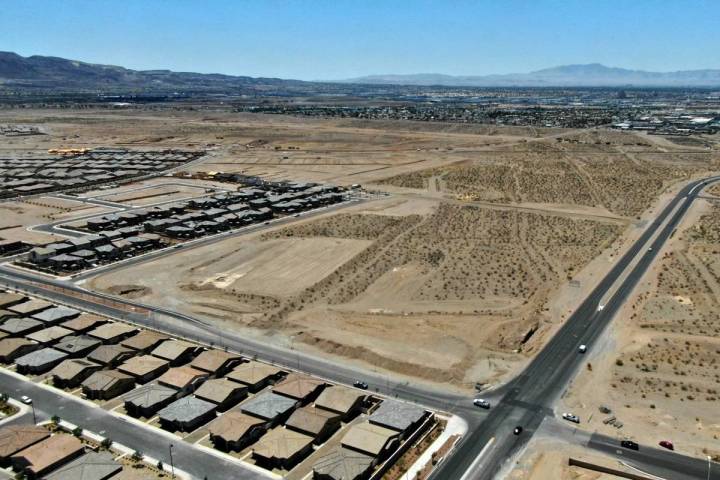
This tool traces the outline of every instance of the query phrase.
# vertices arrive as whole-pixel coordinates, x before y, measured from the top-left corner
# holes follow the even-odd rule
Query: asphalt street
[[[152,327],[209,344],[216,344],[249,355],[256,355],[262,359],[302,370],[336,382],[350,383],[359,377],[369,382],[372,390],[438,409],[453,411],[463,417],[469,425],[469,431],[454,452],[433,474],[432,479],[492,479],[507,460],[523,448],[546,417],[553,415],[552,406],[584,362],[584,358],[577,350],[579,345],[584,344],[591,348],[654,259],[659,249],[671,234],[701,189],[701,182],[693,182],[681,190],[583,302],[545,347],[517,378],[487,395],[495,405],[488,413],[472,407],[470,399],[447,392],[405,382],[396,382],[383,375],[371,372],[363,372],[332,362],[222,331],[199,319],[130,301],[110,297],[114,301],[141,309],[148,308],[153,311],[152,315],[135,314],[98,303],[106,296],[85,290],[73,285],[4,267],[0,268],[0,283],[43,296],[52,300]],[[662,470],[688,473],[700,469],[705,460],[673,455],[663,462]],[[638,255],[642,255],[602,310],[598,310],[599,303],[608,293],[615,282]],[[51,289],[53,285],[62,285],[78,293],[71,296]],[[522,425],[525,431],[517,437],[511,433],[516,425]],[[645,244],[657,233],[650,252]],[[479,459],[478,455],[492,439],[493,443]]]

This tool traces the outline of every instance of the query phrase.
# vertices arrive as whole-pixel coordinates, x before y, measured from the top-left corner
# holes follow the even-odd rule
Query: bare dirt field
[[[565,400],[566,407],[586,418],[595,413],[587,427],[653,444],[664,439],[673,440],[677,450],[697,455],[720,456],[720,442],[720,289],[720,205],[699,200],[669,245],[661,253],[662,257],[645,279],[643,284],[629,300],[616,321],[612,337],[590,361],[593,369],[584,369]],[[600,404],[609,405],[623,426],[620,430],[602,423],[607,416],[597,413]]]
[[[203,148],[209,156],[187,170],[241,172],[269,178],[359,184],[392,192],[392,196],[260,234],[239,237],[100,276],[88,282],[91,286],[202,316],[249,334],[394,373],[469,389],[477,381],[496,382],[522,365],[542,344],[584,294],[611,265],[620,248],[641,230],[659,196],[680,182],[720,168],[719,150],[626,132],[549,129],[352,120],[327,120],[213,111],[57,110],[0,111],[0,122],[39,124],[49,135],[14,139],[0,146],[0,154],[57,147],[116,146],[134,148]],[[165,178],[141,184],[152,189],[132,191],[133,185],[93,194],[118,201],[147,204],[192,194]]]

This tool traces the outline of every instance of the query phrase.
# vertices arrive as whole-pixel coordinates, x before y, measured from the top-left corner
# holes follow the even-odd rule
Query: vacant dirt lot
[[[567,406],[586,418],[594,411],[594,418],[589,427],[616,433],[616,428],[601,423],[606,416],[596,413],[600,404],[611,406],[616,417],[624,424],[619,433],[653,445],[663,439],[673,440],[677,449],[688,453],[720,455],[720,448],[715,448],[720,438],[720,310],[720,206],[698,202],[669,246],[662,253],[662,258],[633,297],[628,302],[617,322],[618,326],[613,340],[600,348],[595,358],[591,359],[592,371],[584,369],[566,400]]]

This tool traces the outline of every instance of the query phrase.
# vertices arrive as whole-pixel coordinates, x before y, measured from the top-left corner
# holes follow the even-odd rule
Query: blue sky
[[[598,62],[611,66],[661,71],[710,68],[720,68],[720,0],[496,0],[492,1],[310,0],[303,1],[137,0],[4,0],[0,6],[0,49],[25,55],[51,55],[91,62],[120,65],[137,69],[165,68],[175,70],[305,79],[341,79],[370,74],[397,73],[443,73],[461,75],[524,72],[565,64]]]

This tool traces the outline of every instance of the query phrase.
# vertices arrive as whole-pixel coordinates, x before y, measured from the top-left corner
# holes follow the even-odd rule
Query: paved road
[[[670,236],[703,186],[702,180],[687,185],[676,195],[640,237],[595,288],[548,343],[519,376],[496,391],[502,397],[476,430],[465,437],[455,453],[431,477],[436,480],[454,478],[492,479],[505,462],[524,447],[547,415],[552,415],[552,407],[586,359],[578,351],[578,347],[583,344],[592,347],[652,262],[660,248]],[[603,310],[598,310],[599,303],[608,293],[615,282],[638,255],[642,256],[605,305]],[[494,438],[494,443],[485,453],[480,462],[476,462],[476,457],[483,447]],[[525,431],[518,436],[512,434],[513,427],[520,425]],[[686,471],[683,464],[669,462],[680,472]],[[657,233],[649,251],[646,244]],[[718,181],[720,177],[713,177],[712,181]]]
[[[671,234],[700,190],[701,182],[694,182],[683,188],[566,322],[546,346],[518,377],[489,395],[496,406],[486,414],[468,406],[468,398],[412,384],[390,381],[387,377],[372,373],[362,373],[376,391],[439,409],[451,410],[465,418],[469,425],[469,431],[453,454],[433,475],[433,479],[493,478],[505,461],[521,450],[545,418],[552,415],[552,406],[585,360],[577,351],[579,344],[593,345],[649,266],[659,249]],[[199,319],[158,308],[147,307],[155,313],[149,316],[133,314],[97,303],[105,295],[85,291],[74,285],[62,284],[87,297],[82,299],[47,289],[54,284],[63,283],[1,267],[0,281],[9,286],[23,289],[56,301],[157,328],[182,336],[225,346],[231,349],[285,365],[299,366],[304,371],[341,383],[350,383],[359,376],[357,370],[300,353],[222,331]],[[598,312],[598,304],[637,255],[642,255],[602,310]],[[686,472],[685,463],[696,465],[703,460],[684,458],[683,462],[669,461],[667,468]],[[510,433],[515,425],[522,425],[525,430],[519,437]],[[142,308],[142,303],[114,299],[126,305]],[[644,245],[659,231],[650,251]],[[479,454],[492,438],[494,442],[479,459]]]

